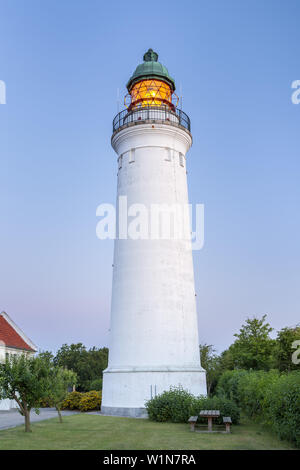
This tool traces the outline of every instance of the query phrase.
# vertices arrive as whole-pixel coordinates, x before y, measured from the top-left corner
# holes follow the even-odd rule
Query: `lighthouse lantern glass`
[[[172,91],[170,86],[166,83],[160,80],[152,79],[142,80],[138,82],[134,85],[130,91],[131,99],[131,103],[130,108],[150,106],[159,106],[166,105],[171,108],[173,108],[172,101]]]

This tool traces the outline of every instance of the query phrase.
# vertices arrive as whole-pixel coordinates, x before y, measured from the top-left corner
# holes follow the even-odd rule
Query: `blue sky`
[[[117,111],[117,87],[123,98],[126,82],[148,48],[156,50],[183,93],[183,109],[191,118],[194,143],[188,155],[188,175],[190,203],[205,203],[205,247],[194,254],[200,341],[213,344],[220,352],[232,342],[233,335],[248,316],[268,314],[269,322],[277,329],[300,322],[299,175],[299,138],[300,106],[291,103],[291,82],[299,79],[300,5],[298,1],[265,0],[151,1],[104,2],[97,0],[0,0],[0,79],[5,81],[7,89],[7,105],[0,105],[0,201],[1,219],[0,242],[0,309],[7,311],[41,349],[56,349],[63,343],[82,342],[88,346],[103,346],[108,344],[113,242],[96,239],[96,207],[102,202],[114,203],[116,191],[116,157],[110,145],[112,119]]]

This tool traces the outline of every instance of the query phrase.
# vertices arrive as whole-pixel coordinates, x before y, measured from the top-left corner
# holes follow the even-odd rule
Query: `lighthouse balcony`
[[[172,126],[181,127],[190,133],[191,129],[190,120],[186,113],[184,113],[181,109],[177,108],[173,110],[166,106],[150,106],[146,107],[141,107],[130,110],[126,109],[117,114],[113,121],[113,135],[124,128],[136,125],[150,123],[168,124]]]

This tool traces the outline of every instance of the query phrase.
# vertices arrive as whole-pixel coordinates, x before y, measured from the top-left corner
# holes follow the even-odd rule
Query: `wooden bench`
[[[206,417],[208,420],[208,431],[211,432],[212,432],[212,422],[213,418],[218,418],[220,415],[220,411],[218,410],[201,410],[199,414],[200,417]]]
[[[197,422],[198,418],[198,416],[191,416],[188,421],[190,424],[190,430],[194,432],[195,430],[195,426]]]
[[[230,433],[231,432],[230,428],[232,423],[231,417],[223,417],[223,423],[225,424],[226,432],[226,433]]]

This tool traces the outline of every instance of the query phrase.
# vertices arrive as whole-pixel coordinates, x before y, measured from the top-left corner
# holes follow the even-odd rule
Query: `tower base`
[[[159,367],[161,368],[144,369],[135,368],[133,369],[106,369],[103,374],[103,395],[102,400],[101,413],[113,416],[147,417],[145,405],[146,402],[157,395],[169,390],[172,387],[181,387],[195,396],[207,396],[205,371],[200,367],[182,369],[171,367]]]
[[[101,406],[101,414],[111,416],[113,416],[139,418],[147,418],[148,416],[146,408],[129,408],[113,407]]]

